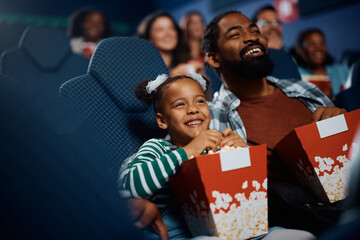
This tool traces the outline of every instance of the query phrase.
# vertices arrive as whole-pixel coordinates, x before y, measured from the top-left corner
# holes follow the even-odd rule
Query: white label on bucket
[[[323,138],[337,134],[348,130],[348,127],[345,118],[343,114],[337,116],[323,120],[316,122],[319,133],[321,138]]]
[[[220,159],[222,171],[228,171],[251,166],[250,156],[249,152],[249,148],[239,148],[241,149],[237,149],[230,151],[226,151],[220,152]]]

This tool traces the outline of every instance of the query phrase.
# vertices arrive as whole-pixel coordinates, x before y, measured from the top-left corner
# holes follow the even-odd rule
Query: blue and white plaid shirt
[[[214,99],[208,103],[212,119],[210,125],[209,129],[216,129],[222,132],[229,126],[234,132],[238,134],[247,142],[245,127],[237,111],[237,109],[241,102],[233,93],[222,84],[220,90],[214,94]],[[298,99],[313,113],[319,106],[334,106],[330,99],[329,99],[314,85],[301,80],[287,79],[278,79],[272,76],[269,76],[265,78],[281,90],[289,97]]]

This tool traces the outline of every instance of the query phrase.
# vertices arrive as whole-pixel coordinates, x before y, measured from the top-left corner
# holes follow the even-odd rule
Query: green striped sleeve
[[[142,145],[136,156],[122,175],[123,177],[123,187],[128,190],[129,190],[132,196],[138,198],[147,198],[153,195],[158,190],[164,187],[170,177],[174,175],[179,168],[182,162],[187,159],[187,155],[184,149],[179,148],[173,151],[168,148],[165,142],[159,139],[151,139]]]

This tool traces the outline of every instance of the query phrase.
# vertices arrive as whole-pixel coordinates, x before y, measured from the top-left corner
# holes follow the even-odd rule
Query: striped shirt
[[[120,171],[120,179],[122,182],[122,187],[129,192],[131,197],[148,199],[154,202],[160,208],[166,207],[168,201],[171,196],[167,183],[170,177],[174,175],[180,167],[181,163],[188,159],[186,152],[183,148],[177,148],[169,142],[163,139],[156,139],[154,138],[147,141],[142,145],[137,153],[130,158],[127,159],[125,165]]]
[[[247,140],[245,127],[237,111],[237,109],[241,102],[233,93],[222,84],[220,90],[214,94],[214,98],[212,102],[208,102],[211,118],[210,129],[216,129],[222,132],[228,127],[232,129],[234,133],[239,134],[246,142]],[[315,85],[301,80],[289,79],[279,79],[272,76],[269,76],[265,78],[284,92],[284,94],[291,98],[297,98],[313,113],[319,106],[333,106],[333,104]]]

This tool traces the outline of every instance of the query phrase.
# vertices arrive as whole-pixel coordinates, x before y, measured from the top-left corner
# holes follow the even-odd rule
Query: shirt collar
[[[271,76],[266,77],[267,81],[268,81],[272,83],[282,91],[289,97],[298,97],[311,98],[309,91],[306,91],[306,88],[299,88],[299,84],[298,82],[303,80],[301,80],[279,79],[275,77]],[[237,98],[223,83],[220,88],[218,93],[215,93],[213,102],[215,102],[219,101],[221,104],[227,111],[236,110],[238,106],[239,106],[241,102],[239,98]]]

